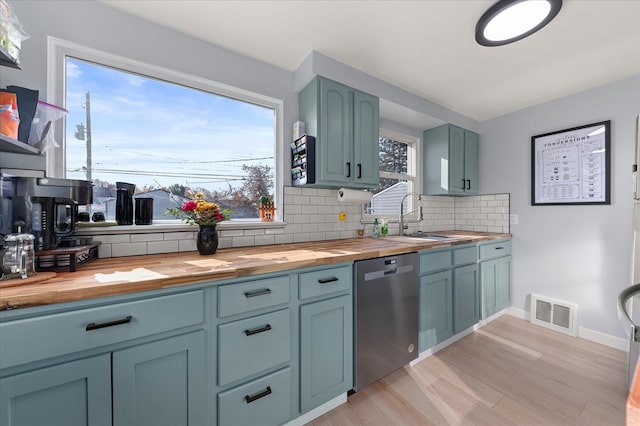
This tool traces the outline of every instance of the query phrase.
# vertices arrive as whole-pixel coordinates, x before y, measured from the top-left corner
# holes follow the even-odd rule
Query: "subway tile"
[[[329,197],[335,199],[337,199],[337,190],[325,189],[317,189],[317,196],[320,197]]]
[[[284,194],[287,195],[299,195],[302,193],[302,189],[299,187],[293,187],[287,186],[285,187],[284,188]]]
[[[244,232],[244,236],[251,236],[264,235],[265,233],[265,229],[245,229]]]
[[[293,241],[293,235],[295,234],[282,234],[278,235],[275,235],[275,244],[285,244],[292,243]]]
[[[310,236],[308,233],[304,233],[300,232],[293,235],[293,242],[305,242],[310,241]]]
[[[255,245],[255,237],[253,236],[244,236],[242,237],[234,237],[232,243],[232,247],[240,247],[251,246]]]
[[[244,230],[240,229],[236,230],[234,230],[220,231],[219,235],[223,238],[241,237],[244,236]]]
[[[289,205],[285,206],[284,210],[285,218],[289,216],[289,215],[300,214],[302,210],[302,206],[300,205],[290,204],[292,205]]]
[[[179,245],[178,240],[173,240],[169,241],[151,241],[147,243],[147,254],[168,253],[177,252],[179,249]]]
[[[313,197],[317,197],[318,195],[317,189],[315,188],[309,188],[303,187],[301,193],[302,196]]]
[[[259,235],[255,236],[255,245],[270,245],[275,244],[275,235]]]
[[[226,238],[219,238],[219,243],[218,248],[220,249],[225,248],[229,248],[233,247],[233,242],[234,238],[230,237]],[[194,239],[194,249],[198,249],[197,248],[196,244]]]
[[[316,223],[309,223],[307,224],[303,224],[302,227],[302,232],[307,233],[311,233],[318,232],[318,224]]]
[[[118,257],[138,255],[142,255],[147,254],[147,242],[139,242],[137,243],[118,243],[112,244],[112,257]]]
[[[302,226],[301,224],[297,223],[287,223],[287,225],[284,232],[292,234],[301,232]]]
[[[194,229],[193,233],[188,231],[184,232],[180,232],[166,233],[164,235],[164,240],[177,240],[190,239],[195,238],[195,234],[197,233],[197,229]],[[224,232],[234,232],[232,231],[221,231]]]
[[[112,248],[111,244],[105,244],[103,243],[98,246],[98,257],[101,258],[108,258],[112,257],[111,248]]]
[[[309,196],[301,195],[294,195],[293,200],[293,204],[298,205],[308,205],[310,201],[310,200]]]
[[[152,234],[131,234],[130,237],[130,241],[133,242],[157,241],[162,241],[164,238],[164,234],[162,233],[156,233]]]
[[[281,234],[285,233],[285,228],[267,228],[263,231],[265,231],[265,235],[272,235]]]
[[[183,240],[178,240],[179,247],[178,248],[179,252],[191,251],[195,251],[197,249],[196,245],[196,241],[195,238],[191,238],[193,239]],[[219,240],[219,248],[222,248],[221,243],[227,239],[222,238],[220,239]]]
[[[92,238],[93,241],[100,242],[104,244],[111,243],[130,243],[130,234],[115,234],[113,235],[94,235]]]

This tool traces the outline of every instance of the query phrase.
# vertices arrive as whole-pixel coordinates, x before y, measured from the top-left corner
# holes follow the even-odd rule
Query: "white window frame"
[[[408,181],[408,192],[415,192],[420,194],[420,183],[418,178],[419,138],[386,129],[379,128],[379,137],[384,138],[391,139],[395,141],[407,144],[407,175],[383,171],[379,171],[379,177],[402,180]],[[390,214],[380,215],[363,213],[361,223],[372,223],[377,218],[387,219],[390,222],[398,222],[399,214]],[[408,209],[411,211],[418,207],[415,204],[415,197],[409,197],[408,200],[409,205]]]
[[[274,144],[275,164],[275,179],[274,191],[276,202],[276,222],[262,222],[244,219],[227,221],[218,224],[223,228],[237,229],[263,227],[282,226],[284,170],[283,117],[283,100],[259,94],[204,78],[138,61],[98,50],[54,37],[47,36],[47,103],[65,107],[66,57],[68,56],[161,80],[274,109],[276,115]],[[61,147],[47,151],[46,158],[47,175],[53,177],[64,177],[66,168],[65,138],[66,132],[66,120],[61,120],[54,129],[56,141],[62,141]],[[169,225],[175,228],[176,221],[166,221]],[[154,221],[153,228],[165,221]]]

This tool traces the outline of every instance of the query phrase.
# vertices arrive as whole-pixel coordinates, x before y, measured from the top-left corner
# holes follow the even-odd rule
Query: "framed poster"
[[[532,148],[532,205],[561,205],[610,204],[610,120],[538,135],[531,138]]]

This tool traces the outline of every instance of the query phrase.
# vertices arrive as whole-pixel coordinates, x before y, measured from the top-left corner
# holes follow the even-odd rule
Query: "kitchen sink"
[[[464,237],[454,236],[450,236],[438,234],[425,233],[421,232],[418,232],[413,234],[407,235],[408,237],[436,241],[448,241],[455,240],[464,239]]]

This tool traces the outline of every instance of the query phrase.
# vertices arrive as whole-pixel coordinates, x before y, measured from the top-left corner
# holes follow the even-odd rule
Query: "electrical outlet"
[[[513,225],[517,225],[519,222],[519,216],[516,214],[510,214],[510,224]]]

